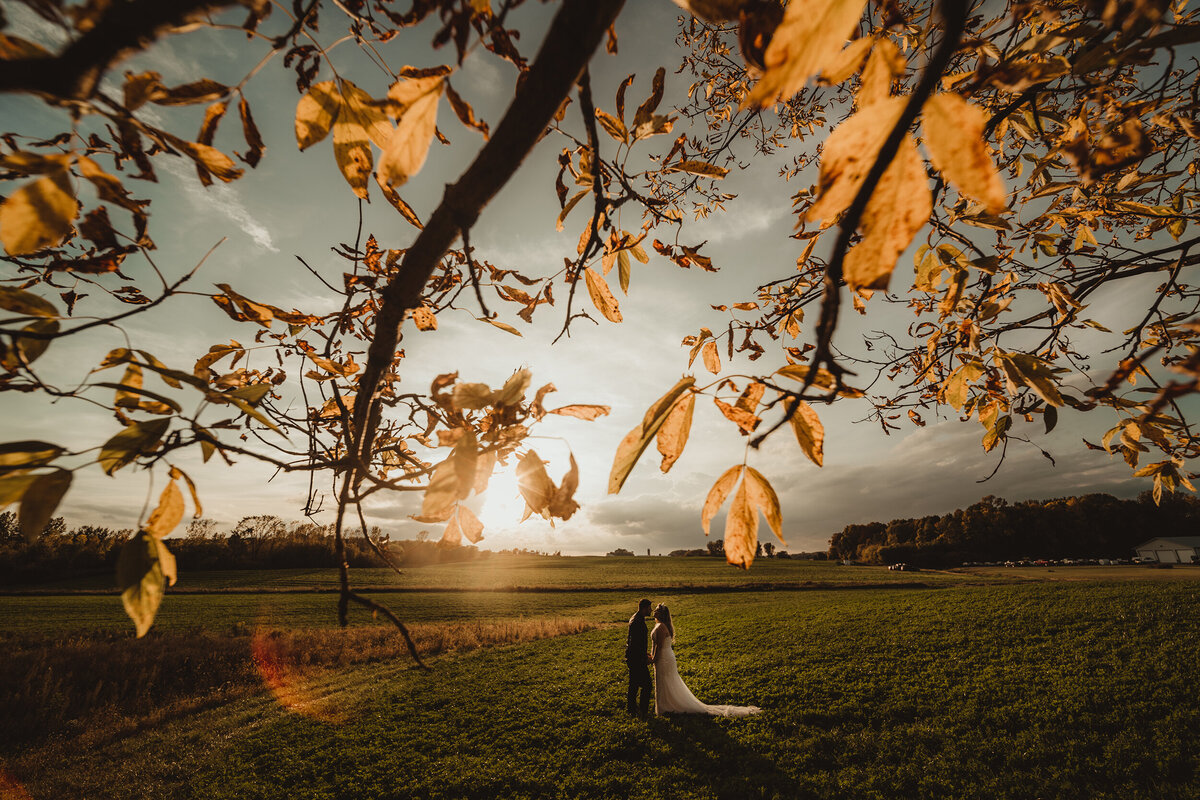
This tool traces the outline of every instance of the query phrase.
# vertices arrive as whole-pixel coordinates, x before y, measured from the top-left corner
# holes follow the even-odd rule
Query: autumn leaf
[[[893,42],[885,38],[877,39],[862,73],[860,87],[856,97],[857,105],[862,108],[890,97],[892,84],[896,78],[904,73],[906,66],[905,58]]]
[[[708,178],[719,179],[724,178],[730,170],[703,161],[695,160],[686,160],[667,167],[663,171],[667,173],[674,172],[682,172]]]
[[[758,510],[751,502],[747,485],[748,481],[744,479],[735,494],[726,518],[724,534],[724,549],[727,562],[748,570],[754,559],[757,546]]]
[[[799,445],[807,457],[819,466],[823,466],[823,443],[825,436],[823,426],[816,412],[807,402],[800,400],[788,402],[787,407],[790,414],[790,423]]]
[[[461,122],[466,126],[477,130],[483,137],[485,141],[489,138],[489,127],[487,123],[475,117],[473,108],[457,93],[449,83],[445,81],[444,88],[452,109]]]
[[[414,309],[410,313],[415,325],[421,331],[436,330],[438,325],[436,316],[430,307],[423,305]]]
[[[721,369],[719,351],[715,341],[708,341],[701,349],[701,353],[704,364],[707,370],[714,375],[719,374]]]
[[[835,59],[827,62],[821,69],[820,83],[834,85],[842,82],[848,79],[858,71],[875,41],[872,37],[865,36],[854,40],[841,50]]]
[[[27,542],[33,543],[48,523],[61,502],[72,482],[72,474],[69,470],[57,469],[49,473],[33,477],[22,495],[18,516],[18,525]]]
[[[591,299],[595,307],[611,322],[619,323],[623,320],[616,300],[603,277],[590,268],[585,268],[584,272],[586,285]]]
[[[148,533],[156,538],[161,539],[168,535],[181,522],[184,512],[184,506],[183,497],[175,480],[170,480],[161,494],[158,505],[151,514],[143,529]]]
[[[779,499],[773,488],[763,475],[754,468],[746,467],[744,479],[747,487],[748,500],[752,506],[762,511],[776,537],[786,546],[787,543],[782,536],[782,519]]]
[[[788,99],[803,89],[808,80],[828,65],[837,64],[844,44],[851,36],[862,17],[867,0],[792,0],[788,3],[782,22],[776,29],[764,55],[765,73],[746,98],[745,106],[763,108],[777,101]]]
[[[702,508],[701,518],[702,528],[706,536],[710,534],[710,526],[712,520],[729,495],[744,470],[744,466],[739,464],[726,470],[718,479],[710,490]]]
[[[906,97],[893,97],[861,109],[833,130],[825,142],[821,160],[817,199],[807,212],[807,220],[830,222],[850,205],[861,187],[889,133],[899,118],[907,101]]]
[[[341,94],[335,81],[325,81],[313,85],[306,94],[302,96],[298,103],[295,118],[295,130],[298,146],[301,151],[323,140],[328,134],[342,106]]]
[[[680,395],[694,385],[695,381],[694,377],[684,377],[654,404],[647,410],[642,422],[625,436],[618,447],[610,474],[608,490],[610,494],[618,493],[641,455],[663,425]]]
[[[609,414],[611,409],[609,406],[599,405],[575,404],[549,410],[545,413],[573,417],[584,420],[590,421],[602,416]]]
[[[555,493],[555,487],[548,475],[542,461],[535,451],[531,449],[518,461],[516,472],[518,488],[527,505],[535,513],[548,516],[548,507]]]
[[[657,435],[657,448],[662,457],[660,468],[663,473],[668,472],[681,455],[687,442],[692,422],[696,395],[692,392],[686,392],[674,403]]]
[[[423,497],[421,513],[411,518],[421,522],[439,522],[448,519],[459,499],[459,479],[452,455],[435,468]]]
[[[474,513],[464,505],[460,504],[458,508],[458,512],[456,516],[457,522],[462,534],[472,543],[477,543],[483,539],[483,533],[484,527],[482,523]]]
[[[380,159],[378,180],[383,184],[394,187],[401,185],[422,168],[435,133],[438,104],[445,82],[440,77],[430,78],[401,79],[389,89],[389,97],[401,110],[398,119],[398,125]]]
[[[175,559],[163,542],[144,531],[140,531],[123,545],[118,556],[116,571],[118,587],[121,591],[121,599],[126,612],[135,623],[136,634],[139,639],[149,631],[162,600],[167,581],[174,585],[176,574]]]
[[[28,255],[60,243],[71,232],[71,223],[78,214],[79,206],[66,169],[58,169],[23,186],[8,197],[0,207],[0,239],[6,252],[12,256]]]
[[[110,475],[117,470],[133,461],[137,456],[153,449],[165,434],[170,424],[170,419],[156,419],[143,422],[133,423],[111,438],[102,446],[98,461],[104,472]]]
[[[932,199],[922,159],[911,137],[905,136],[894,158],[873,192],[862,217],[863,240],[846,254],[844,265],[845,281],[852,288],[886,289],[898,258],[909,245],[918,231],[926,224],[932,211]]]
[[[923,108],[922,134],[933,165],[957,188],[966,196],[984,205],[989,213],[998,214],[1007,210],[1006,192],[998,171],[987,151],[984,133],[987,123],[986,115],[980,107],[973,105],[956,93],[944,92],[932,95]]]

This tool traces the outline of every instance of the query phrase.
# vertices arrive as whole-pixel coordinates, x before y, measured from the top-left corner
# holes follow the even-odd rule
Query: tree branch
[[[83,100],[91,97],[104,74],[112,64],[133,51],[144,49],[169,30],[187,24],[209,10],[242,4],[238,0],[127,0],[113,3],[100,17],[93,28],[71,43],[57,56],[50,58],[29,58],[0,61],[0,92],[31,92],[74,100]]]

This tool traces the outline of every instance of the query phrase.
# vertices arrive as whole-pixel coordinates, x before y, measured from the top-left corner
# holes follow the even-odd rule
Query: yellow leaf
[[[381,156],[378,176],[380,183],[392,186],[401,185],[422,168],[434,136],[438,106],[444,83],[441,78],[427,80],[427,85],[419,87],[422,91],[407,102],[388,146]],[[398,88],[407,81],[402,80],[389,89],[389,98],[409,100],[413,87]]]
[[[706,536],[709,535],[711,521],[725,501],[743,471],[743,465],[738,465],[730,468],[720,476],[708,493],[702,511],[701,521],[703,530]]]
[[[481,453],[476,464],[474,489],[477,494],[481,494],[487,490],[489,481],[497,460],[496,452],[490,450]]]
[[[864,36],[853,41],[842,50],[834,60],[830,61],[822,68],[820,82],[831,85],[839,83],[848,79],[857,72],[874,41],[873,38]]]
[[[57,469],[53,472],[32,478],[22,496],[18,516],[18,525],[27,542],[32,543],[42,531],[53,515],[72,482],[72,472],[64,469]]]
[[[801,90],[809,79],[827,65],[837,64],[844,44],[851,36],[862,17],[867,0],[790,0],[782,21],[776,29],[764,57],[765,73],[749,94],[744,104],[761,108],[780,100],[787,100]]]
[[[695,402],[695,393],[687,392],[674,403],[657,435],[657,449],[663,457],[660,466],[662,472],[667,473],[682,453],[687,442],[692,422]]]
[[[483,531],[484,527],[482,523],[470,509],[460,504],[457,517],[458,524],[463,535],[472,543],[477,543],[483,539]]]
[[[590,268],[585,268],[585,279],[590,298],[597,309],[608,319],[613,322],[618,323],[623,320],[616,300],[603,277]]]
[[[498,320],[482,317],[477,319],[492,325],[511,334],[518,336],[522,336],[521,332],[512,326]]]
[[[719,374],[721,369],[719,351],[715,341],[709,341],[702,347],[701,352],[704,364],[707,370],[714,375]]]
[[[983,110],[967,101],[956,93],[944,92],[933,95],[924,105],[922,127],[925,144],[933,164],[943,175],[965,195],[982,204],[991,214],[999,214],[1007,209],[1006,193],[1000,176],[987,151],[984,133],[987,121]]]
[[[598,108],[594,110],[596,118],[608,134],[617,141],[623,143],[627,141],[628,133],[622,121]]]
[[[342,106],[341,95],[334,81],[325,81],[313,85],[298,103],[295,118],[295,131],[299,149],[302,150],[323,140],[328,134]]]
[[[133,423],[111,438],[102,446],[98,461],[105,473],[111,475],[117,470],[130,463],[139,455],[151,450],[156,446],[168,429],[170,420],[166,419],[156,419],[148,421]]]
[[[923,162],[913,140],[907,135],[900,145],[895,157],[871,195],[862,218],[863,240],[846,254],[843,275],[850,288],[886,289],[897,260],[929,218],[932,208],[932,199]]]
[[[560,486],[556,488],[549,505],[548,512],[551,517],[557,517],[567,521],[579,507],[578,503],[573,499],[574,494],[578,487],[579,479],[579,471],[577,463],[572,452],[570,456],[570,468],[564,477]]]
[[[857,105],[861,108],[889,98],[894,79],[903,74],[906,64],[905,58],[893,42],[887,38],[877,40],[861,76],[861,85],[856,96]]]
[[[588,421],[590,421],[602,416],[609,414],[611,410],[609,406],[599,405],[575,404],[549,410],[546,413],[573,417]]]
[[[560,232],[564,229],[564,223],[565,219],[582,198],[588,195],[590,191],[586,189],[578,192],[565,204],[556,221],[556,230]]]
[[[383,110],[378,106],[370,95],[349,81],[342,81],[342,106],[337,122],[352,124],[361,127],[372,142],[382,149],[386,149],[390,141],[393,131],[392,126]]]
[[[167,580],[174,584],[176,571],[174,558],[163,542],[141,531],[123,545],[117,561],[117,587],[122,590],[121,599],[126,612],[135,623],[136,633],[139,638],[147,633],[153,621],[164,594]]]
[[[461,545],[462,535],[462,530],[459,524],[458,514],[454,514],[450,516],[439,543],[441,545],[456,547]],[[456,508],[461,511],[462,507],[460,503]]]
[[[452,455],[435,468],[425,492],[419,521],[442,521],[448,518],[453,511],[459,497],[459,479]]]
[[[548,513],[548,507],[556,492],[556,487],[549,477],[542,461],[535,451],[531,449],[520,460],[517,465],[516,472],[519,491],[529,507],[536,513],[544,515]]]
[[[58,169],[23,186],[8,197],[0,207],[0,238],[7,253],[12,256],[27,255],[58,244],[70,233],[72,222],[78,214],[79,207],[66,169]]]
[[[452,393],[452,403],[455,410],[472,409],[482,409],[492,404],[494,395],[491,389],[486,384],[478,383],[459,383],[454,386]]]
[[[467,430],[465,434],[461,436],[451,452],[451,457],[458,483],[457,499],[464,499],[470,494],[476,482],[476,475],[478,464],[478,444],[473,431]]]
[[[875,161],[879,151],[900,116],[907,101],[906,97],[892,97],[861,109],[843,122],[826,139],[821,160],[817,199],[807,212],[807,219],[811,221],[831,221],[850,205]]]
[[[752,506],[763,513],[776,537],[786,546],[786,542],[782,536],[782,521],[780,503],[774,489],[762,474],[753,468],[746,467],[745,480],[749,500]]]
[[[727,515],[724,533],[724,549],[727,562],[747,570],[754,560],[757,544],[758,510],[750,503],[747,481],[743,480],[734,496],[730,509]]]
[[[619,492],[638,459],[662,426],[679,396],[695,383],[694,377],[684,377],[653,405],[647,410],[642,422],[628,433],[619,445],[610,474],[609,483],[609,493],[614,494]]]
[[[186,483],[189,489],[194,505],[194,511],[193,515],[196,519],[202,516],[202,506],[195,483],[192,480],[186,473],[176,467],[172,466],[170,472],[170,478],[182,478]]]
[[[335,159],[339,168],[347,182],[358,197],[364,199],[368,198],[368,182],[373,165],[373,157],[366,129],[357,122],[348,120],[349,115],[344,113],[344,108],[343,112],[333,124],[333,144]],[[381,162],[379,181],[386,184],[383,178],[383,167]]]
[[[25,317],[45,317],[52,318],[60,316],[54,305],[38,295],[10,287],[0,286],[0,308]]]
[[[823,426],[815,410],[804,401],[794,401],[788,404],[789,410],[793,403],[799,403],[791,415],[790,422],[795,435],[802,450],[817,466],[823,466],[823,444],[825,436]]]
[[[517,369],[501,389],[496,392],[492,401],[495,406],[511,406],[516,405],[523,399],[524,395],[530,384],[531,372],[527,369]]]
[[[148,519],[143,529],[148,533],[156,538],[161,539],[168,535],[179,523],[182,519],[184,511],[183,497],[176,482],[172,480],[165,487],[160,497],[159,503]]]

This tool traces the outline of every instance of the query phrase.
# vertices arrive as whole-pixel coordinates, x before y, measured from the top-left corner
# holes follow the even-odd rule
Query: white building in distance
[[[1152,558],[1161,563],[1179,563],[1188,564],[1200,561],[1200,536],[1184,536],[1182,537],[1160,537],[1152,539],[1140,545],[1135,548],[1137,555],[1142,558]]]

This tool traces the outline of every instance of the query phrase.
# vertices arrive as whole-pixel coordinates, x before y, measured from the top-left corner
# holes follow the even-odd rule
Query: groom
[[[629,669],[629,684],[627,698],[627,710],[630,715],[637,715],[644,719],[648,716],[650,697],[652,690],[651,678],[649,668],[650,658],[647,651],[648,637],[645,618],[651,615],[651,600],[642,599],[637,612],[629,619],[625,652],[625,660]],[[639,703],[638,693],[640,689],[641,694]]]

